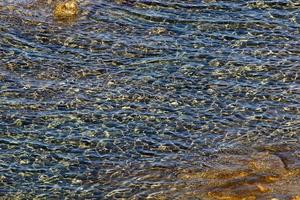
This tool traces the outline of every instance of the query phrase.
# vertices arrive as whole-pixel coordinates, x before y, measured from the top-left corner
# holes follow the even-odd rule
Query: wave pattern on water
[[[73,198],[100,198],[105,199],[122,198],[155,198],[156,187],[169,192],[178,185],[177,190],[186,182],[176,178],[181,168],[205,167],[210,159],[220,152],[236,149],[240,151],[259,145],[263,146],[276,143],[293,145],[299,144],[300,116],[299,94],[300,32],[300,3],[291,0],[249,1],[183,1],[176,0],[154,1],[115,0],[79,1],[83,12],[76,20],[65,23],[53,20],[51,10],[53,3],[41,0],[23,0],[19,1],[4,1],[0,3],[0,181],[0,195],[25,197],[56,198],[66,197]]]

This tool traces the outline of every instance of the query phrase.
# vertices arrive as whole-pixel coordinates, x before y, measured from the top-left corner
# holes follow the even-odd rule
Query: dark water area
[[[79,0],[81,12],[76,19],[68,21],[56,21],[52,15],[53,2],[40,0],[0,1],[0,198],[9,199],[213,199],[263,199],[272,198],[297,200],[300,196],[300,81],[300,3],[296,0],[254,0],[250,1],[234,0],[181,1],[177,0],[137,1]]]

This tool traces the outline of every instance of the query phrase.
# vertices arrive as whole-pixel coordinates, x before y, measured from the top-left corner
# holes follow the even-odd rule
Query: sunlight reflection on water
[[[79,1],[82,12],[75,20],[66,23],[55,20],[52,15],[53,2],[25,0],[21,1],[1,1],[0,6],[0,161],[0,195],[10,198],[18,197],[62,198],[141,199],[188,198],[192,199],[253,198],[274,198],[291,199],[297,197],[299,182],[299,62],[300,15],[299,4],[295,1],[207,1],[94,1]],[[282,171],[278,172],[252,167],[258,165],[257,155],[262,156],[266,165],[282,166]],[[228,177],[221,180],[213,178],[219,175]],[[237,196],[244,189],[245,196]],[[230,158],[233,163],[222,163]]]

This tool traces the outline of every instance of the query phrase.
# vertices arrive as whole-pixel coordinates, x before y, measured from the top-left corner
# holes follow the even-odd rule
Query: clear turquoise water
[[[80,1],[81,14],[75,21],[59,22],[52,19],[51,6],[41,1],[0,1],[0,196],[28,198],[55,199],[63,198],[128,199],[144,199],[159,191],[170,191],[171,185],[177,185],[174,171],[184,168],[201,167],[212,157],[220,151],[234,149],[243,151],[256,145],[266,145],[276,143],[299,144],[300,112],[299,94],[300,36],[300,4],[296,1],[275,0],[263,1],[192,1],[167,0],[163,1],[131,1],[123,2],[100,0]]]

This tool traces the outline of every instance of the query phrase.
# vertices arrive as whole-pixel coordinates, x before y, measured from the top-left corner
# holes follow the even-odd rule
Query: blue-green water
[[[299,144],[300,116],[300,85],[299,81],[300,65],[300,5],[298,1],[276,0],[244,1],[240,0],[200,1],[159,0],[155,1],[117,1],[95,0],[79,1],[82,11],[76,20],[65,22],[55,21],[52,16],[52,5],[43,0],[0,1],[0,195],[8,198],[75,199],[84,198],[107,199],[144,199],[158,192],[171,191],[176,183],[175,170],[204,166],[209,159],[219,152],[234,149],[243,151],[254,146],[278,143],[292,145]]]

